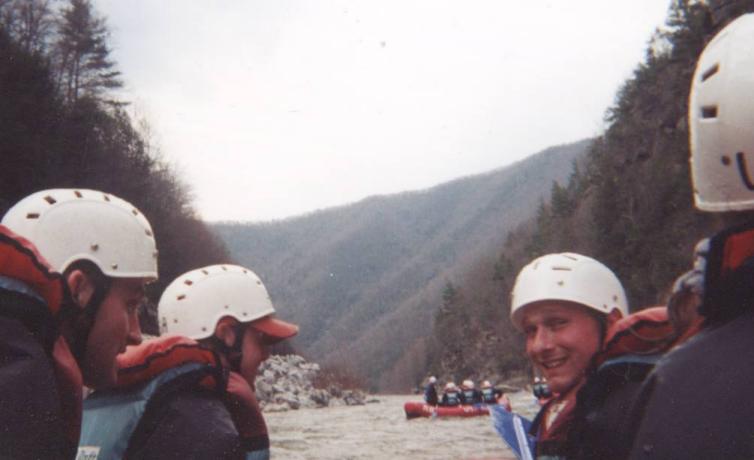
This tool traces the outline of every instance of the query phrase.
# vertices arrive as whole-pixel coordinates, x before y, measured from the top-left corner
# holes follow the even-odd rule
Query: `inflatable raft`
[[[462,405],[450,407],[436,406],[430,405],[423,402],[406,402],[404,405],[404,410],[407,418],[410,419],[420,417],[469,417],[489,415],[490,411],[487,404]],[[498,401],[497,405],[501,406],[510,412],[510,403],[504,394]]]

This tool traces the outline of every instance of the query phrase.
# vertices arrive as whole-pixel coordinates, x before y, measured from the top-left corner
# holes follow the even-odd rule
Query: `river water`
[[[379,395],[372,398],[379,401],[360,406],[342,406],[318,409],[302,409],[293,411],[264,414],[270,431],[272,459],[460,459],[471,460],[514,459],[515,457],[494,430],[490,416],[463,418],[422,418],[407,420],[403,408],[403,402],[420,398],[414,395]],[[531,393],[520,392],[508,395],[514,411],[531,418],[539,409]]]

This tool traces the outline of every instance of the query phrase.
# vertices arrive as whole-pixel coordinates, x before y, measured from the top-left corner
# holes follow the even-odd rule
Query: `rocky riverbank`
[[[317,388],[315,384],[320,368],[319,364],[307,362],[303,357],[296,355],[273,355],[260,366],[256,382],[256,393],[263,411],[268,412],[276,412],[306,408],[313,408],[348,405],[348,406],[363,405],[367,402],[366,395],[362,390],[346,389],[335,383],[330,383],[324,388]]]

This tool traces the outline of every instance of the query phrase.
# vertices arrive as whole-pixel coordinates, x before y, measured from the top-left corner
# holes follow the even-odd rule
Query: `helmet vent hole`
[[[79,191],[77,190],[73,192],[77,198],[83,198],[83,194]]]
[[[177,300],[183,300],[187,297],[186,296],[185,294],[180,294],[182,295],[177,296]]]
[[[701,115],[703,119],[712,119],[717,118],[718,111],[718,107],[716,106],[706,106],[701,108]]]
[[[106,194],[104,194],[103,197],[106,202],[110,202],[110,197]]]
[[[703,73],[701,77],[701,81],[703,82],[705,81],[714,75],[719,71],[719,66],[720,65],[716,64],[710,68]]]
[[[226,266],[222,266],[221,268],[223,271],[227,271],[227,267]]]
[[[574,261],[578,261],[578,258],[568,254],[562,254],[564,257]]]
[[[209,272],[208,271],[203,269],[204,270],[201,270],[204,275],[209,275]]]
[[[152,232],[148,229],[145,229],[145,234],[150,237],[152,236]]]
[[[224,307],[226,310],[229,309],[229,305],[225,305]]]
[[[118,265],[119,264],[115,263],[111,265],[111,267],[113,270],[117,270],[118,269]]]
[[[51,205],[56,203],[56,201],[53,197],[48,195],[43,199],[50,204],[52,204]]]
[[[134,216],[138,216],[139,213],[136,209],[132,209],[132,213]]]
[[[721,158],[721,163],[726,166],[730,165],[731,161],[730,157],[726,155],[723,155]]]
[[[552,270],[559,271],[571,271],[573,270],[569,267],[561,266],[556,266],[552,267]]]
[[[192,281],[187,279],[188,280],[183,281],[185,282],[183,283],[187,285],[190,286],[194,283]]]
[[[39,213],[28,213],[26,217],[28,218],[26,219],[37,219],[41,216],[40,215]]]

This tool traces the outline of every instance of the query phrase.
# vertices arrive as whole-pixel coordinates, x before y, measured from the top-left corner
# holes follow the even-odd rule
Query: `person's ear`
[[[66,280],[70,291],[72,300],[78,307],[83,309],[89,302],[95,291],[95,287],[90,277],[80,270],[72,270],[67,276]]]
[[[606,320],[606,326],[608,330],[609,330],[611,326],[612,326],[623,317],[621,312],[617,308],[615,309],[614,309],[607,315]]]
[[[224,343],[228,347],[232,347],[236,340],[236,334],[235,321],[230,318],[225,317],[221,319],[216,326],[214,335]]]

